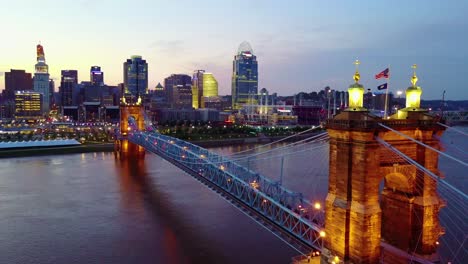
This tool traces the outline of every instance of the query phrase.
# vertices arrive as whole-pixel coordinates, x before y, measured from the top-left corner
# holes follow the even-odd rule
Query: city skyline
[[[116,3],[109,9],[109,1],[93,1],[93,10],[88,9],[89,1],[69,2],[42,1],[29,3],[9,3],[9,12],[1,17],[0,21],[10,26],[4,29],[4,34],[16,41],[5,41],[0,44],[0,89],[5,89],[4,72],[14,69],[23,69],[30,73],[34,72],[35,45],[40,41],[45,48],[51,78],[59,81],[61,70],[78,69],[81,83],[92,65],[99,65],[106,76],[105,82],[111,85],[123,84],[122,62],[132,55],[141,55],[148,63],[148,85],[151,90],[166,77],[174,73],[190,74],[197,69],[204,69],[215,74],[219,84],[219,93],[223,95],[231,93],[232,60],[240,43],[246,40],[251,44],[259,62],[259,89],[266,87],[270,92],[282,95],[290,95],[303,91],[308,92],[320,90],[327,86],[337,90],[346,90],[352,81],[354,59],[360,59],[361,84],[374,91],[382,82],[375,80],[373,76],[390,65],[390,93],[410,87],[411,64],[418,64],[419,83],[423,90],[422,99],[441,99],[442,93],[446,89],[446,99],[468,99],[468,94],[463,77],[468,67],[467,37],[459,33],[468,28],[464,14],[468,9],[468,4],[462,1],[453,1],[446,3],[415,1],[409,3],[401,1],[389,6],[371,1],[358,4],[349,3],[331,4],[297,1],[293,4],[264,1],[252,3],[245,1],[218,3],[205,0],[204,16],[199,16],[193,11],[198,10],[196,4],[185,0],[172,3],[163,1],[143,2],[137,17],[142,24],[135,31],[131,26],[137,15],[123,16],[133,7],[131,2]],[[63,19],[70,7],[83,16],[79,21]],[[35,11],[42,10],[41,27],[34,27]],[[171,19],[176,13],[185,19],[177,20]],[[66,21],[59,24],[55,21]]]

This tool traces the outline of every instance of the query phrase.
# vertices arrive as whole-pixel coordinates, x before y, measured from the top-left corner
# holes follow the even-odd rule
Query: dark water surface
[[[235,208],[210,189],[156,155],[148,154],[144,161],[138,163],[122,162],[115,159],[113,153],[88,153],[57,156],[5,159],[0,160],[0,263],[217,263],[290,263],[290,258],[299,254]],[[292,190],[303,192],[305,198],[313,201],[324,199],[326,193],[328,169],[328,148],[325,144],[311,152],[299,152],[284,159],[285,172],[283,176],[284,185]],[[279,179],[280,160],[273,152],[268,159],[254,161],[238,160],[243,164],[259,170],[270,178]],[[214,150],[226,154],[241,150],[241,147],[223,147]],[[462,152],[467,150],[466,146],[458,145]],[[452,165],[444,168],[453,171]],[[291,152],[305,150],[300,148]]]

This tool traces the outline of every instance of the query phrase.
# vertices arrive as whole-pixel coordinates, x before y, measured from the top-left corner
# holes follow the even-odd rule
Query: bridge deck
[[[323,229],[323,211],[314,210],[313,204],[304,199],[301,194],[287,190],[277,182],[274,182],[263,176],[242,166],[231,160],[185,141],[156,133],[142,132],[136,132],[129,135],[129,140],[162,157],[190,174],[224,196],[229,201],[241,209],[252,218],[301,253],[309,253],[311,249],[320,250],[322,246],[320,233]]]

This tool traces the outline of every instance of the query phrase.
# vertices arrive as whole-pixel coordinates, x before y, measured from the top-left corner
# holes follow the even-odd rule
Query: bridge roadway
[[[128,135],[128,141],[142,146],[147,150],[160,156],[186,172],[215,191],[226,200],[238,208],[245,214],[278,237],[300,253],[305,255],[313,251],[320,251],[322,247],[323,225],[323,211],[314,209],[313,203],[303,199],[302,194],[293,192],[286,189],[278,183],[244,167],[231,160],[188,142],[153,132],[136,131]]]

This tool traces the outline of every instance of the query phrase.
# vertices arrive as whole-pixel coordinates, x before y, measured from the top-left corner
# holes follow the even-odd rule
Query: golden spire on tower
[[[413,87],[416,87],[416,82],[417,84],[418,79],[416,75],[416,71],[417,65],[415,64],[412,65],[413,71],[413,75],[411,79],[411,84],[412,82]]]
[[[356,82],[357,84],[360,79],[360,75],[358,69],[358,65],[360,64],[359,60],[357,60],[353,63],[357,66],[354,67],[356,67],[356,71],[354,75],[353,76],[354,81],[355,79],[355,84]]]

